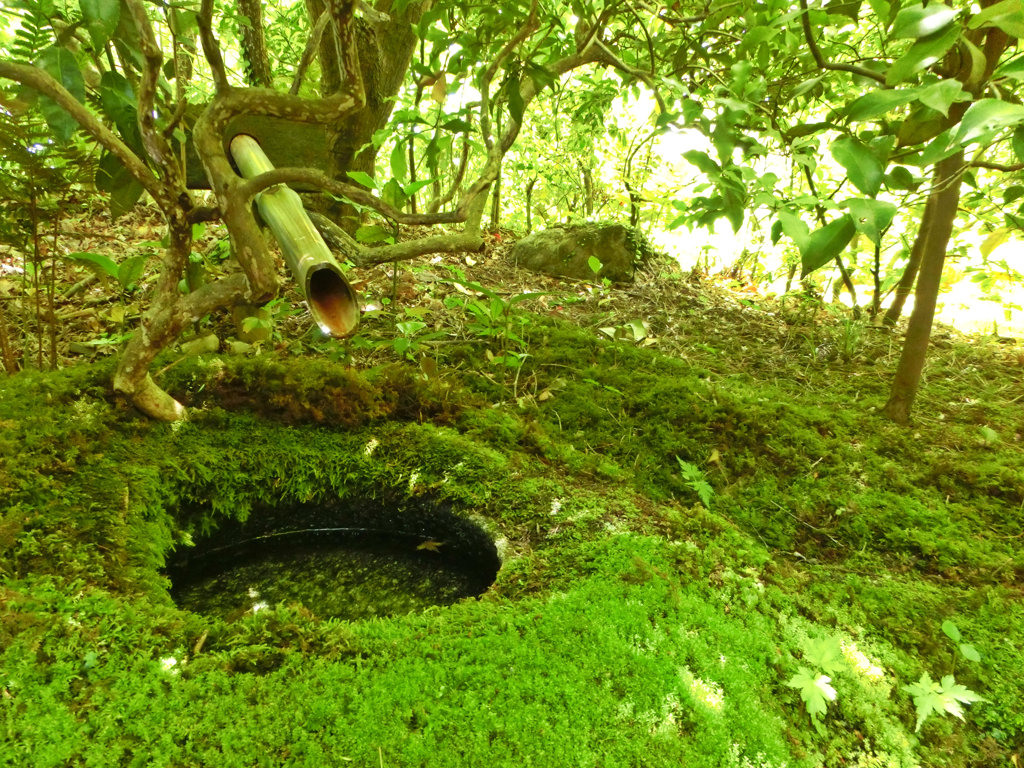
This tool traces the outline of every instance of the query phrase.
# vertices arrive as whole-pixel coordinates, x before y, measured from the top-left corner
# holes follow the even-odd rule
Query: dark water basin
[[[303,606],[319,617],[357,620],[403,614],[480,595],[492,584],[501,565],[493,541],[479,526],[444,509],[425,505],[393,507],[375,503],[296,507],[255,511],[245,523],[230,522],[192,547],[177,551],[168,563],[172,597],[180,608],[230,621],[279,604]]]

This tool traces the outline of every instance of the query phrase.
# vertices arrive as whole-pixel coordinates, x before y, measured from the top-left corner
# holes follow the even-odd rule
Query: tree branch
[[[155,104],[157,84],[160,76],[163,57],[145,8],[139,0],[127,0],[127,5],[140,38],[140,47],[144,60],[143,72],[139,87],[137,114],[142,142],[148,156],[157,167],[166,185],[173,190],[183,189],[182,170],[167,140],[161,132],[157,130],[155,122]]]
[[[445,223],[462,223],[466,217],[457,211],[452,212],[417,214],[408,214],[400,211],[364,189],[332,178],[318,169],[284,167],[275,169],[243,182],[239,188],[239,193],[249,201],[262,191],[278,184],[300,184],[312,186],[335,194],[344,196],[356,203],[372,208],[382,215],[398,223],[408,225],[429,225]]]
[[[805,38],[809,49],[818,67],[824,69],[834,71],[842,71],[868,78],[881,83],[885,84],[885,76],[881,74],[865,68],[846,64],[834,64],[826,62],[814,38],[809,21],[809,9],[806,0],[798,0],[801,11],[801,22]]]
[[[311,64],[321,40],[324,30],[331,19],[330,14],[325,10],[318,19],[312,30],[304,51],[294,74],[292,84],[289,90],[289,95],[297,95],[299,91],[306,72]]]
[[[968,164],[968,167],[978,168],[1003,172],[1008,173],[1024,170],[1024,163],[1008,164],[1002,164],[993,162],[974,160]]]
[[[217,93],[227,92],[230,88],[225,66],[219,45],[213,33],[212,26],[213,0],[203,0],[200,11],[197,15],[197,25],[199,29],[201,43],[205,58],[209,64]]]
[[[129,172],[158,203],[164,205],[168,200],[167,191],[153,173],[131,149],[57,81],[45,71],[32,65],[18,64],[0,60],[0,78],[6,78],[23,84],[50,98],[69,113],[73,119],[105,149],[117,158]]]

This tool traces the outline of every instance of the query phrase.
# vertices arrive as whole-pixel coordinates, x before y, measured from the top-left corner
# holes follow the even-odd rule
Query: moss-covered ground
[[[897,427],[876,413],[886,396],[900,338],[831,315],[815,303],[753,301],[677,278],[659,278],[650,293],[594,291],[517,303],[509,291],[450,290],[403,309],[370,314],[359,339],[347,347],[306,340],[298,356],[269,351],[254,357],[210,356],[163,360],[160,383],[191,406],[191,419],[172,425],[147,421],[111,395],[109,361],[75,366],[56,373],[23,373],[0,381],[0,766],[496,766],[1015,766],[1024,751],[1023,465],[1022,348],[938,334],[912,428]],[[350,623],[317,617],[300,605],[278,605],[228,623],[179,610],[161,570],[168,554],[228,518],[244,517],[264,505],[335,499],[400,501],[410,496],[436,500],[482,522],[498,541],[505,562],[493,587],[479,599],[399,617]],[[907,689],[927,672],[985,697],[964,707],[962,721],[945,710],[953,684],[917,701]]]

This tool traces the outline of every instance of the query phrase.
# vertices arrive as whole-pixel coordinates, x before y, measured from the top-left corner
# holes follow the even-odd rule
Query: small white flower
[[[180,672],[177,666],[178,662],[176,658],[172,657],[168,657],[160,659],[161,668],[165,672],[172,675],[176,675]]]

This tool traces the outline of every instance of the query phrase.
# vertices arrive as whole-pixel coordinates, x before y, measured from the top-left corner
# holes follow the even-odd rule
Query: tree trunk
[[[333,134],[331,150],[333,168],[329,169],[335,178],[344,179],[349,171],[362,171],[374,177],[377,150],[371,143],[374,133],[386,125],[394,107],[396,95],[400,89],[418,43],[415,27],[423,13],[432,6],[432,0],[412,0],[399,12],[390,0],[378,0],[373,10],[388,16],[373,19],[361,18],[354,20],[366,103],[364,107],[342,123],[331,127]],[[333,33],[325,33],[321,42],[320,57],[322,74],[321,91],[325,95],[337,89],[341,83]],[[329,213],[351,232],[360,224],[350,206],[331,206]],[[324,7],[323,0],[305,0],[314,22]]]
[[[924,239],[921,249],[920,269],[915,296],[915,302],[889,399],[884,408],[884,414],[901,425],[908,423],[925,361],[947,248],[951,236],[959,199],[964,158],[962,150],[935,165],[933,189],[926,208],[933,210],[930,220],[924,216],[918,240]]]
[[[272,79],[269,58],[266,46],[262,8],[263,0],[238,0],[239,10],[249,20],[249,24],[240,24],[240,39],[247,85],[254,87],[272,87]]]
[[[920,268],[926,240],[934,219],[936,205],[935,200],[936,196],[932,194],[926,203],[918,232],[911,250],[910,258],[895,290],[893,301],[884,316],[883,324],[888,327],[894,327],[901,317],[905,303],[911,292],[918,275]]]
[[[525,195],[526,223],[526,236],[532,233],[532,195],[533,189],[537,181],[536,176],[530,180],[526,188]]]
[[[491,209],[490,216],[490,232],[497,232],[500,227],[501,201],[501,170],[499,166],[499,172],[497,177],[494,181],[492,187]]]

